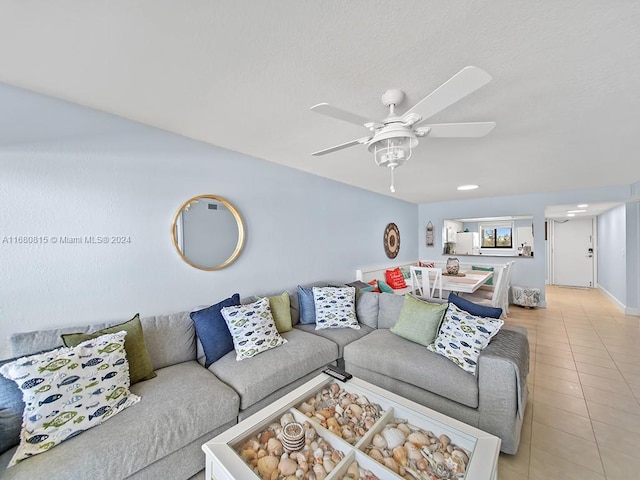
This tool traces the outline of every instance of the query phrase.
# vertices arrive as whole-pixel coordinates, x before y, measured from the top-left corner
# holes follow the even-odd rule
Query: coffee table
[[[452,445],[458,445],[470,453],[466,473],[462,478],[466,480],[497,480],[497,468],[500,445],[499,438],[383,389],[355,377],[343,383],[326,374],[322,373],[265,408],[209,441],[202,446],[206,456],[206,480],[261,480],[238,452],[246,440],[262,431],[274,422],[278,422],[283,414],[291,413],[297,422],[309,421],[317,432],[334,448],[342,452],[344,457],[327,476],[325,480],[341,479],[352,462],[356,460],[361,467],[369,470],[382,480],[403,478],[365,454],[366,447],[370,445],[375,434],[381,432],[387,424],[399,418],[407,419],[409,423],[438,436],[444,434],[449,437]],[[300,405],[318,392],[329,387],[333,382],[347,391],[365,397],[382,408],[382,416],[362,437],[357,443],[351,445],[303,414],[299,409]]]

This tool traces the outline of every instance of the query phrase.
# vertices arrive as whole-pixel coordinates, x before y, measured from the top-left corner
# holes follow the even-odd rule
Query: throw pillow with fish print
[[[335,328],[345,328],[360,329],[356,314],[355,305],[355,287],[313,287],[313,293],[316,311],[316,330]]]
[[[0,373],[15,382],[22,392],[25,405],[20,443],[8,467],[35,455],[42,453],[90,428],[100,424],[124,409],[138,402],[141,398],[130,392],[129,368],[124,347],[125,332],[121,331],[83,342],[72,348],[63,347],[49,352],[20,358],[1,367]]]
[[[492,337],[496,335],[505,322],[502,320],[488,317],[474,316],[450,302],[444,319],[434,343],[427,346],[429,350],[444,356],[466,371],[474,375],[476,374],[478,357],[482,351],[489,343]]]
[[[270,308],[269,299],[265,297],[253,303],[236,306],[230,306],[222,308],[221,312],[232,336],[237,360],[241,360],[252,357],[264,351],[277,347],[288,342],[278,333]]]

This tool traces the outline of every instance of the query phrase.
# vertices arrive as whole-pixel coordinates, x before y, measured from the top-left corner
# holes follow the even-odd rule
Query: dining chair
[[[410,275],[411,291],[416,293],[420,296],[431,298],[435,298],[436,290],[438,290],[438,297],[436,298],[442,299],[442,271],[440,268],[426,267],[410,266]]]
[[[506,283],[510,265],[509,263],[494,269],[494,291],[488,290],[481,291],[479,290],[472,294],[463,294],[464,298],[478,304],[502,308],[502,317],[505,318],[508,313],[505,303]],[[508,294],[507,299],[506,303],[508,303]]]

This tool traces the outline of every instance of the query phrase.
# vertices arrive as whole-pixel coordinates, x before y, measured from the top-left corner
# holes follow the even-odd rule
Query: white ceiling
[[[494,77],[491,83],[431,119],[435,122],[497,121],[496,129],[481,139],[423,139],[409,162],[396,172],[396,197],[417,203],[626,184],[640,180],[637,155],[640,150],[640,2],[629,0],[450,1],[322,0],[167,0],[107,1],[61,0],[54,2],[0,1],[0,82],[99,109],[176,133],[389,195],[389,172],[375,164],[363,145],[323,157],[310,157],[311,152],[366,135],[365,129],[309,112],[309,107],[322,101],[371,118],[382,118],[386,113],[378,98],[388,88],[402,88],[408,97],[400,112],[417,102],[466,65],[482,67]],[[457,185],[479,183],[479,190],[458,193]]]

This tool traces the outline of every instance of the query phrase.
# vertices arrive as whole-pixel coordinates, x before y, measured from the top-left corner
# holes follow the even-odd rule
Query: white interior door
[[[554,222],[552,250],[553,278],[553,283],[557,285],[584,287],[594,287],[594,239],[593,219],[589,217],[570,219],[564,223]]]

